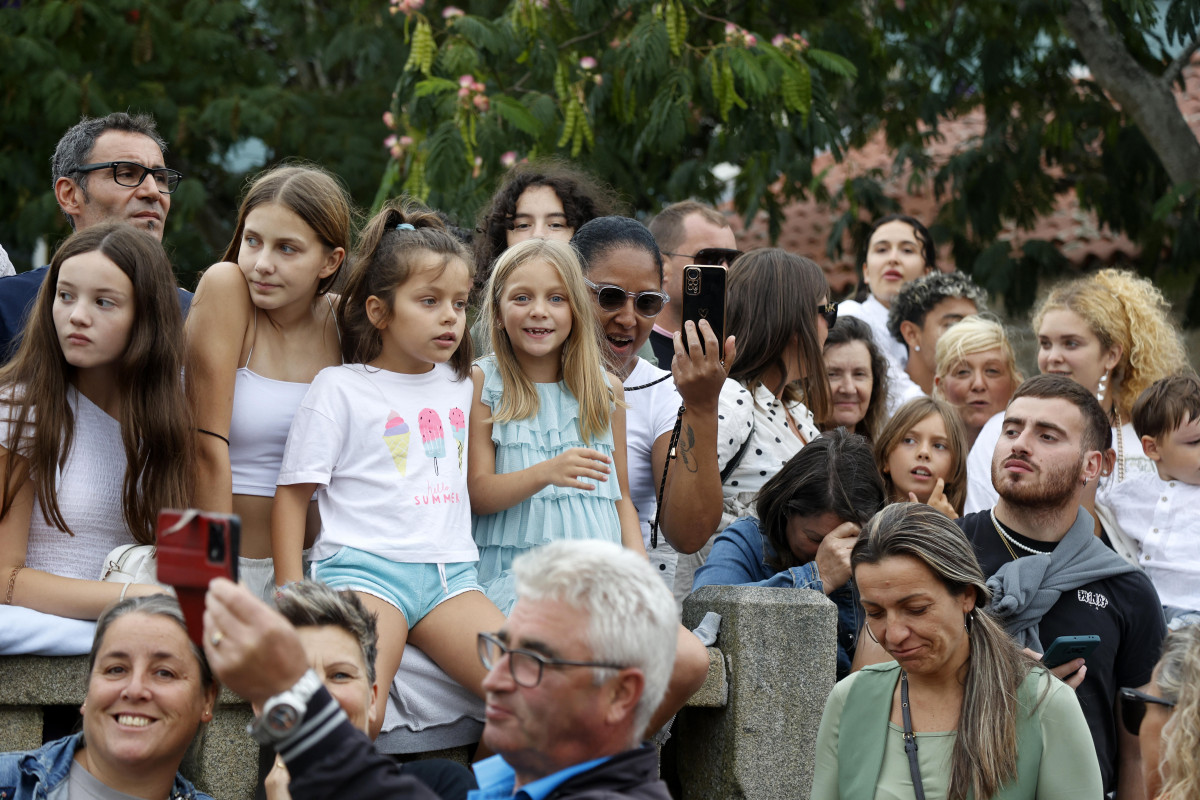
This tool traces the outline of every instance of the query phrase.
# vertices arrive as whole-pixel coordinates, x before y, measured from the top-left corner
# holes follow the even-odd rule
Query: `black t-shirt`
[[[1101,645],[1086,659],[1087,671],[1077,695],[1094,740],[1106,792],[1116,788],[1119,755],[1117,723],[1114,708],[1119,687],[1141,687],[1150,680],[1166,631],[1160,601],[1151,583],[1144,573],[1139,570],[1092,582],[1063,593],[1042,619],[1038,633],[1044,650],[1059,636],[1099,635]],[[991,576],[1004,564],[1012,560],[1012,556],[992,523],[990,511],[968,514],[956,521],[972,543],[985,575]],[[1040,552],[1051,552],[1055,545],[1027,538],[1006,528],[1013,541]],[[1010,546],[1019,557],[1027,552],[1016,545]]]

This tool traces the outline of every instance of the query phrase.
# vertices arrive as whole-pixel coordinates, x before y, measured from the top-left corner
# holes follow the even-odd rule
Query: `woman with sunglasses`
[[[653,236],[638,220],[610,215],[585,223],[571,241],[583,259],[586,278],[593,295],[609,368],[622,378],[625,387],[628,473],[631,496],[637,509],[646,548],[652,563],[669,586],[673,585],[677,552],[690,553],[701,547],[721,520],[721,481],[716,459],[717,402],[727,376],[719,358],[716,337],[705,322],[702,332],[690,327],[691,356],[676,336],[676,356],[671,372],[661,370],[638,356],[668,298],[662,290],[663,260]],[[662,482],[677,421],[679,430],[677,457]],[[652,535],[651,527],[657,511],[662,536]],[[736,352],[732,340],[726,342],[729,358]],[[706,347],[699,349],[702,336]]]
[[[899,503],[885,507],[868,522],[850,553],[851,570],[867,618],[866,631],[894,660],[865,667],[836,685],[827,702],[818,733],[812,800],[919,797],[989,800],[1094,800],[1103,796],[1101,776],[1089,730],[1075,693],[1017,646],[986,608],[990,593],[971,545],[951,520],[923,503]]]
[[[1146,800],[1192,800],[1200,796],[1200,626],[1190,625],[1172,632],[1165,638],[1163,653],[1145,692],[1130,688],[1120,689],[1121,717],[1126,730],[1139,738]]]

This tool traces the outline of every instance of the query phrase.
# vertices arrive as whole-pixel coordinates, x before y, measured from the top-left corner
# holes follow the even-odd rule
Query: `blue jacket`
[[[82,734],[74,734],[48,743],[33,751],[0,754],[0,798],[7,800],[42,800],[69,776],[75,752],[82,744]],[[177,773],[169,800],[213,800],[210,796],[200,792],[188,781]]]
[[[778,572],[767,565],[766,560],[776,553],[763,533],[758,520],[752,517],[743,517],[728,526],[715,540],[707,562],[696,571],[692,590],[708,585],[751,585],[769,588],[805,588],[823,592],[824,588],[814,561]],[[852,581],[828,594],[838,611],[837,676],[839,680],[848,674],[857,636],[863,620]]]

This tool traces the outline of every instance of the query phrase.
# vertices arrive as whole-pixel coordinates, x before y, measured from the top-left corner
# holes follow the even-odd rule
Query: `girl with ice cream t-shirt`
[[[469,375],[470,346],[464,320],[471,278],[468,255],[432,212],[395,204],[384,209],[367,227],[339,313],[345,364],[320,371],[296,414],[285,450],[273,512],[272,533],[277,583],[300,579],[305,509],[315,494],[322,524],[311,553],[313,577],[336,588],[353,590],[380,621],[376,669],[380,685],[390,687],[409,640],[458,682],[481,697],[485,671],[477,656],[477,633],[501,628],[504,615],[481,593],[476,574],[477,549],[472,539],[465,444],[456,432],[464,430],[474,391]],[[388,692],[379,692],[371,734],[377,735],[383,722]]]

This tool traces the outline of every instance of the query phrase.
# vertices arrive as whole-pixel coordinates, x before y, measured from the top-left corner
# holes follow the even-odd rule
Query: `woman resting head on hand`
[[[167,594],[126,599],[107,609],[99,618],[89,662],[88,690],[81,709],[83,732],[47,743],[33,752],[0,754],[0,786],[17,786],[16,793],[7,797],[25,800],[50,796],[103,797],[115,791],[141,798],[182,798],[186,800],[211,800],[178,773],[179,766],[201,727],[212,720],[218,689],[203,652],[190,641],[179,604]]]

